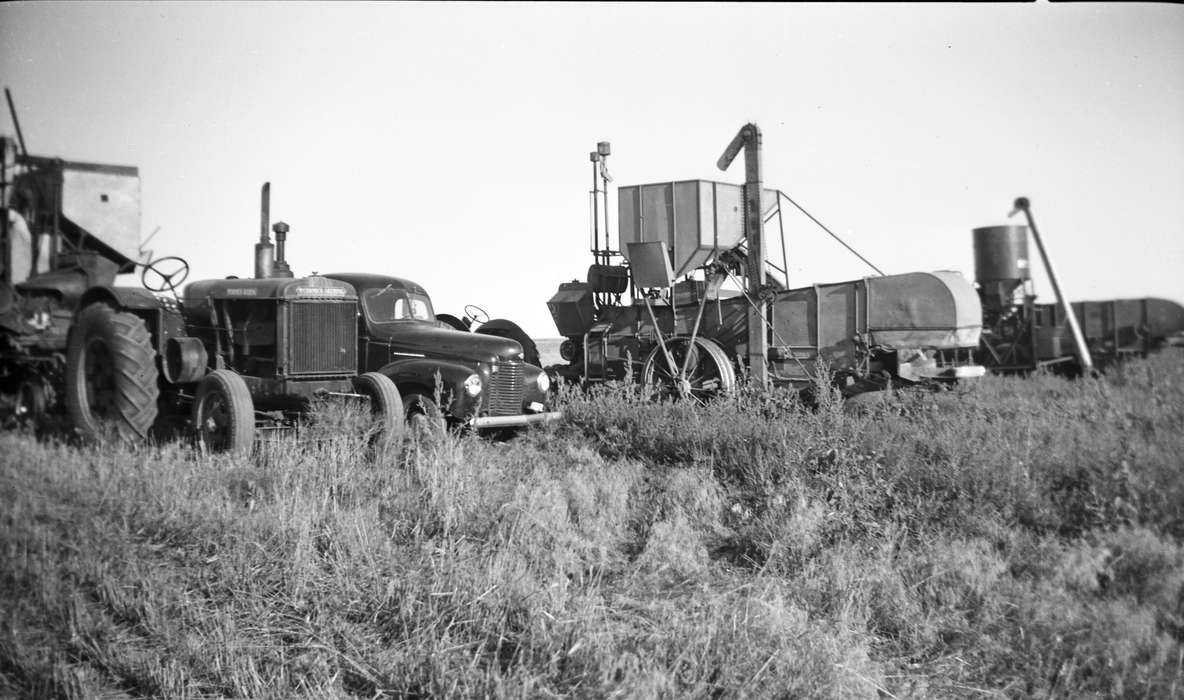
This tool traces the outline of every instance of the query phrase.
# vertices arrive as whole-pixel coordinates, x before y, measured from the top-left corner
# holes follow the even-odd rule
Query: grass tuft
[[[852,409],[827,389],[816,390],[808,406],[794,393],[746,389],[703,406],[685,402],[651,403],[632,386],[612,385],[560,398],[567,419],[500,442],[469,435],[423,435],[384,450],[371,449],[366,416],[347,408],[319,407],[298,431],[267,436],[250,459],[200,455],[184,443],[80,449],[22,432],[0,433],[0,589],[5,590],[0,631],[0,695],[43,697],[854,697],[1177,697],[1184,693],[1184,485],[1179,476],[1184,444],[1184,363],[1178,353],[1128,363],[1102,379],[999,378],[939,392],[887,392]]]

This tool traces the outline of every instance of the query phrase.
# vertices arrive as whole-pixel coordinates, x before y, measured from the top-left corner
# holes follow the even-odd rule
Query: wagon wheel
[[[708,338],[693,339],[676,337],[665,342],[666,347],[675,366],[671,367],[666,355],[659,346],[648,355],[643,367],[642,378],[644,384],[655,387],[661,397],[690,398],[700,402],[734,389],[736,381],[732,363],[720,346]]]

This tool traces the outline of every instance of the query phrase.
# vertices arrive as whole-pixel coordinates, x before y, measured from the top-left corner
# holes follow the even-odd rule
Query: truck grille
[[[487,407],[490,415],[516,415],[522,413],[522,404],[524,392],[523,371],[523,365],[519,362],[499,363],[497,372],[491,375],[489,390],[487,401]]]
[[[352,302],[328,301],[311,301],[289,302],[289,331],[287,340],[289,347],[288,375],[348,374],[355,373],[357,368],[356,305]]]

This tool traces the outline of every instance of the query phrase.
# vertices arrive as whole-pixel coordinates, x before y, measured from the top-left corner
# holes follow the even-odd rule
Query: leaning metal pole
[[[1088,373],[1093,371],[1094,367],[1091,355],[1085,342],[1077,319],[1070,304],[1062,292],[1050,258],[1046,251],[1030,211],[1030,203],[1027,198],[1021,197],[1015,200],[1011,217],[1022,210],[1027,220],[1028,224],[1041,256],[1054,293],[1065,315],[1071,331],[1083,372]]]
[[[743,147],[745,158],[745,233],[747,252],[747,293],[753,303],[748,322],[748,355],[747,362],[750,380],[759,386],[768,386],[769,376],[767,363],[768,349],[766,305],[761,296],[765,285],[765,262],[763,235],[763,210],[761,201],[763,182],[761,155],[761,132],[755,123],[749,123],[742,127],[716,163],[720,170],[726,170]]]

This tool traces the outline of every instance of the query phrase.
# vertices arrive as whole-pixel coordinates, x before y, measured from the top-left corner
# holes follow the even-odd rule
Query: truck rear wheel
[[[30,377],[23,380],[17,390],[14,412],[17,423],[22,426],[38,426],[44,418],[49,406],[48,390],[44,381],[35,377]]]
[[[429,397],[423,394],[413,392],[406,395],[402,399],[408,430],[414,437],[440,437],[446,432],[446,423],[442,413],[437,404]]]
[[[134,441],[145,439],[157,416],[158,374],[151,338],[143,320],[129,313],[120,312],[105,304],[93,304],[82,310],[70,334],[67,348],[66,391],[67,409],[76,431],[86,439],[98,439],[110,428],[119,439]]]
[[[397,387],[389,377],[377,372],[369,372],[354,378],[355,391],[369,398],[371,410],[377,432],[377,445],[397,445],[402,439],[404,432],[404,405]]]
[[[248,456],[253,445],[255,428],[253,402],[244,379],[233,371],[222,369],[210,373],[199,382],[193,407],[192,419],[200,447],[210,452],[224,452],[239,456]]]

